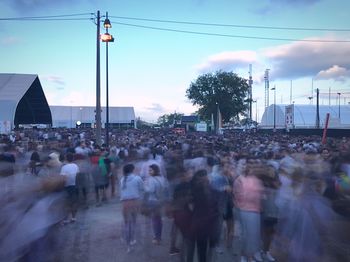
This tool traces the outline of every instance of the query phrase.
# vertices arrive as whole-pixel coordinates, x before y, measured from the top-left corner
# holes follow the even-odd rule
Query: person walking
[[[263,191],[263,186],[261,181],[256,176],[256,164],[248,162],[244,174],[239,176],[235,181],[233,191],[236,205],[239,211],[240,222],[242,230],[242,255],[241,261],[248,262],[254,261],[254,255],[259,253],[261,245],[260,215],[261,209],[261,203]]]
[[[127,244],[127,252],[131,252],[131,246],[136,244],[135,233],[136,221],[140,206],[140,201],[143,196],[144,187],[141,177],[133,173],[135,168],[134,164],[126,164],[123,168],[123,176],[120,180],[120,199],[122,203],[122,212],[123,216],[124,224],[123,232],[124,238]]]
[[[78,193],[76,185],[76,177],[79,172],[79,168],[77,164],[73,163],[74,157],[72,153],[67,153],[65,159],[66,157],[66,164],[63,165],[59,174],[65,177],[65,189],[67,193],[67,201],[68,213],[65,220],[64,219],[63,224],[65,224],[69,222],[68,218],[71,213],[71,217],[70,222],[76,222],[77,205]]]
[[[154,236],[152,242],[155,244],[159,245],[161,241],[162,229],[162,208],[164,203],[166,199],[166,193],[168,190],[168,182],[164,177],[160,175],[160,170],[159,165],[153,164],[149,166],[149,176],[145,182],[145,192],[147,199],[147,203],[151,211],[151,216],[153,232]]]

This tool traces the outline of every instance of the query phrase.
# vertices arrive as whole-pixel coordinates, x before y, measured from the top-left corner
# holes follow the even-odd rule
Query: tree
[[[185,114],[181,113],[173,113],[171,114],[165,114],[159,117],[157,121],[158,124],[163,127],[170,127],[174,125],[177,122],[181,121],[181,117]]]
[[[186,91],[186,95],[193,105],[197,105],[200,107],[198,111],[202,119],[210,120],[213,113],[216,124],[217,110],[219,107],[223,122],[227,122],[231,119],[235,118],[238,119],[239,114],[244,114],[247,109],[248,105],[245,100],[248,95],[249,86],[246,79],[240,77],[236,74],[232,72],[216,71],[218,72],[200,75],[195,81],[191,83],[189,88]]]

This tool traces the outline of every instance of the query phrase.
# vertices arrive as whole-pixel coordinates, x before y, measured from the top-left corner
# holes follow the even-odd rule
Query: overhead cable
[[[238,35],[224,34],[205,32],[192,31],[176,29],[166,28],[155,27],[142,25],[132,24],[113,21],[113,24],[126,25],[124,26],[136,27],[140,28],[156,30],[174,32],[192,34],[210,36],[226,37],[233,38],[255,39],[262,40],[286,41],[310,42],[327,43],[350,43],[350,40],[343,40],[321,39],[304,39],[282,38],[268,37],[252,36]]]
[[[118,16],[108,16],[111,18],[123,19],[128,20],[146,21],[150,22],[169,23],[177,24],[198,25],[206,26],[227,27],[247,28],[256,29],[262,29],[283,30],[305,31],[321,31],[346,32],[350,32],[349,28],[342,29],[338,28],[318,28],[296,27],[283,27],[269,26],[249,25],[227,24],[217,23],[195,22],[188,21],[168,20],[155,19],[143,18],[132,17]]]

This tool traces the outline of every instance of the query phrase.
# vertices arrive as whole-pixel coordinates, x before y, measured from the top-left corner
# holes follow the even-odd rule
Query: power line
[[[196,25],[210,26],[223,27],[232,27],[243,28],[260,29],[281,30],[307,31],[324,31],[345,32],[350,32],[350,29],[328,28],[312,28],[290,27],[285,27],[267,26],[249,25],[227,24],[216,23],[194,22],[187,21],[167,20],[154,19],[144,18],[129,17],[121,16],[109,16],[112,18],[131,20],[144,21],[152,22],[167,23],[179,24]]]
[[[192,34],[210,36],[228,37],[233,38],[255,39],[262,40],[286,41],[310,42],[327,43],[350,43],[350,40],[341,40],[319,39],[301,39],[285,38],[263,37],[255,36],[233,35],[227,34],[223,34],[204,32],[192,31],[176,29],[147,26],[118,22],[113,21],[114,24],[125,25],[125,26],[136,27],[140,28],[156,30],[174,32]]]
[[[0,18],[0,20],[19,20],[34,19],[38,19],[38,20],[42,19],[51,18],[68,17],[77,16],[90,15],[90,16],[95,14],[93,13],[80,13],[76,14],[69,14],[59,15],[45,16],[41,16],[23,17],[14,17],[4,18]]]
[[[93,18],[42,18],[38,19],[36,18],[32,18],[14,19],[1,19],[0,17],[0,20],[5,21],[68,21],[87,20],[93,20]]]
[[[113,22],[113,23],[121,25],[148,29],[172,32],[211,36],[225,37],[236,38],[253,39],[262,40],[285,41],[311,42],[326,43],[349,43],[350,40],[342,40],[320,39],[304,39],[282,38],[270,37],[250,36],[238,35],[224,34],[205,32],[193,31],[177,29],[156,27],[126,23],[118,22]],[[223,24],[213,23],[191,22],[184,21],[166,20],[140,18],[117,16],[109,16],[112,18],[135,20],[144,21],[160,22],[165,23],[188,24],[197,25],[215,26],[230,27],[235,27],[267,29],[286,30],[303,30],[334,31],[350,31],[350,29],[336,29],[314,28],[279,27],[258,26],[252,25],[241,25]],[[79,13],[77,14],[66,14],[62,15],[42,16],[24,17],[20,17],[0,18],[0,21],[46,21],[89,20],[95,20],[91,17],[87,18],[65,18],[67,17],[82,16],[87,15],[94,16],[94,13]]]

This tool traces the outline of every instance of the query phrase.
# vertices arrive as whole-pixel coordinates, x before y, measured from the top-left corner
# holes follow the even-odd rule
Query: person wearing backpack
[[[147,204],[151,210],[150,214],[152,222],[153,234],[154,234],[153,238],[152,243],[159,245],[161,241],[162,227],[162,208],[164,203],[166,199],[166,194],[168,187],[167,181],[164,177],[160,175],[160,169],[158,165],[154,164],[149,166],[149,174],[150,176],[146,179],[145,184],[145,193],[147,197]]]

